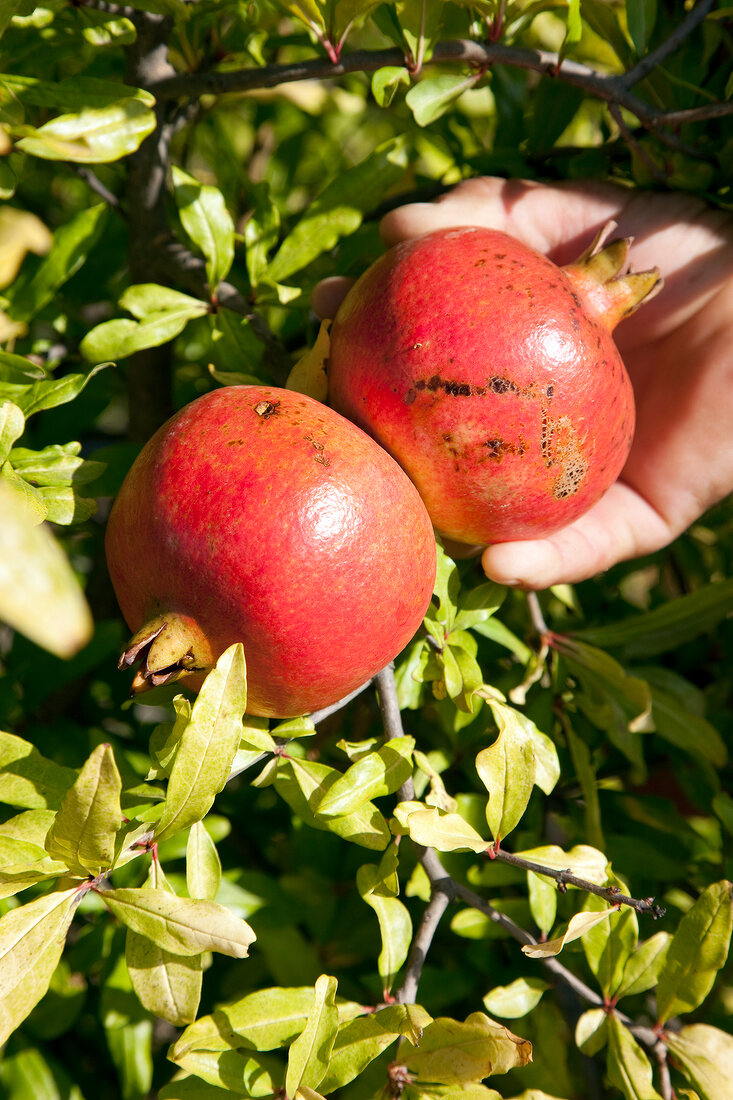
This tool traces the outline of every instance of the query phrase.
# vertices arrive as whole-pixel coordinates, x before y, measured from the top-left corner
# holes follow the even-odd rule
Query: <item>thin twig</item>
[[[557,870],[523,858],[491,844],[488,850],[490,858],[548,877],[556,881],[562,887],[572,885],[600,897],[614,905],[621,904],[629,906],[641,914],[650,913],[657,920],[665,914],[665,908],[655,904],[653,898],[636,899],[624,894],[615,886],[601,886],[574,874],[569,869]]]
[[[95,193],[106,202],[110,207],[121,212],[122,206],[120,199],[103,184],[92,170],[85,166],[75,164],[71,165],[76,173],[90,188]]]
[[[529,590],[526,594],[527,605],[533,625],[537,633],[542,641],[550,633],[542,611],[537,592]]]

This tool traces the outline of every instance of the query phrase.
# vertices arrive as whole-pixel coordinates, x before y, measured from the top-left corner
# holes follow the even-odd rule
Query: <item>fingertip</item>
[[[488,578],[502,585],[534,590],[541,590],[558,582],[558,572],[561,568],[560,556],[555,546],[547,540],[533,540],[535,541],[499,543],[488,546],[482,554],[482,566]]]
[[[388,212],[380,221],[380,234],[386,246],[390,247],[404,240],[419,236],[435,228],[434,219],[435,206],[431,203],[412,203]]]

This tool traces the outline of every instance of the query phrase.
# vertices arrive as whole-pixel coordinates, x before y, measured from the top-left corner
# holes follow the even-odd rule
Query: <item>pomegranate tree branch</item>
[[[629,906],[641,914],[650,913],[656,920],[665,914],[665,908],[655,904],[653,898],[636,899],[624,894],[615,886],[602,886],[573,874],[570,870],[557,870],[534,862],[506,851],[502,848],[490,845],[488,851],[490,858],[548,877],[556,881],[562,891],[569,884],[600,897],[614,905],[621,904]]]
[[[684,148],[678,137],[665,131],[665,127],[679,122],[679,112],[665,112],[654,108],[630,91],[629,85],[638,82],[692,32],[707,13],[711,0],[701,0],[672,36],[657,50],[624,74],[607,75],[550,51],[520,48],[491,42],[466,39],[447,40],[436,43],[429,65],[462,64],[483,72],[497,64],[533,71],[572,85],[605,102],[626,110],[664,143],[674,148]],[[159,100],[199,97],[203,95],[250,91],[275,87],[282,84],[306,80],[334,79],[356,72],[373,72],[386,66],[404,66],[405,59],[401,50],[393,48],[381,50],[359,50],[343,55],[336,61],[319,58],[284,64],[273,64],[257,68],[179,74],[162,78],[151,89]],[[711,104],[686,117],[686,122],[711,117],[711,109],[717,115],[733,113],[733,100]]]

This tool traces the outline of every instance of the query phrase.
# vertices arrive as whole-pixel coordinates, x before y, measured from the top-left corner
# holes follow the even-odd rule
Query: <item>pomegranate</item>
[[[567,524],[590,507],[617,478],[631,445],[635,416],[631,384],[610,332],[661,284],[658,271],[622,275],[630,241],[619,238],[600,250],[600,238],[576,263],[562,268],[505,233],[479,227],[441,229],[395,246],[376,261],[355,283],[337,312],[330,337],[329,386],[331,404],[371,434],[396,458],[417,486],[437,531],[454,542],[475,544],[542,537]]]
[[[109,570],[121,609],[134,636],[122,656],[121,668],[140,662],[132,692],[186,677],[194,688],[224,650],[239,640],[243,643],[247,665],[249,714],[287,718],[325,707],[364,683],[399,653],[419,627],[431,597],[437,567],[432,526],[417,491],[393,459],[369,437],[333,410],[299,393],[262,386],[235,386],[212,392],[192,402],[161,427],[143,449],[130,470],[110,513],[106,541]]]

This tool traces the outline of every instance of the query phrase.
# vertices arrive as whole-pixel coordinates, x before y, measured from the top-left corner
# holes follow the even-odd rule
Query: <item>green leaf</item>
[[[369,1064],[401,1036],[407,1037],[415,1044],[419,1043],[423,1030],[432,1019],[420,1005],[393,1005],[347,1022],[341,1026],[335,1040],[327,1072],[319,1086],[325,1095],[359,1077]]]
[[[374,73],[372,77],[371,88],[374,98],[380,107],[388,107],[391,103],[400,86],[410,86],[410,75],[406,67],[394,66],[385,66]]]
[[[155,836],[158,841],[173,835],[200,820],[208,813],[216,796],[223,788],[230,774],[231,766],[242,736],[242,719],[246,706],[246,668],[242,644],[238,643],[229,648],[218,660],[215,668],[208,674],[193,706],[190,719],[182,733],[171,771],[163,813],[155,828]]]
[[[624,907],[617,918],[610,925],[602,924],[591,928],[583,937],[583,947],[588,964],[606,998],[610,999],[620,986],[626,965],[638,942],[638,921],[635,911],[629,907]],[[596,895],[589,894],[584,907],[587,912],[605,912],[608,904]],[[623,889],[624,883],[616,883]],[[617,881],[612,877],[611,882]]]
[[[715,727],[703,715],[695,714],[685,705],[679,693],[656,686],[650,683],[652,710],[652,719],[658,735],[693,756],[709,760],[714,766],[719,768],[725,765],[728,756],[725,744]]]
[[[22,356],[0,351],[0,381],[26,385],[30,382],[42,379],[47,377],[47,371],[41,367]]]
[[[627,1100],[662,1100],[652,1084],[652,1067],[646,1054],[628,1030],[619,1020],[616,1013],[610,1013],[608,1021],[607,1070],[610,1081],[621,1090]]]
[[[733,1076],[733,1036],[719,1029],[703,1023],[697,1023],[682,1028],[679,1032],[667,1032],[665,1039],[670,1052],[684,1074],[699,1093],[702,1100],[727,1100],[730,1094],[730,1083]]]
[[[622,648],[626,658],[648,658],[672,650],[712,629],[733,611],[733,580],[727,580],[705,586],[690,594],[664,604],[654,610],[606,627],[590,628],[575,632],[573,637],[602,648]]]
[[[101,108],[112,106],[122,100],[134,99],[148,107],[154,106],[155,98],[149,91],[108,80],[77,75],[59,82],[52,82],[26,75],[3,73],[0,77],[0,83],[24,104],[70,112],[78,112],[90,107]]]
[[[234,225],[221,192],[214,186],[204,185],[175,165],[172,168],[173,190],[181,221],[186,232],[205,257],[208,283],[213,293],[229,272],[234,258]]]
[[[39,451],[16,447],[11,450],[9,458],[15,473],[31,484],[42,487],[63,487],[84,484],[94,480],[104,472],[105,463],[84,459],[79,456],[81,444],[77,442],[71,442],[67,444],[52,444]]]
[[[71,888],[63,888],[44,895],[25,905],[12,909],[0,918],[0,1044],[4,1044],[10,1035],[45,994],[64,947],[67,930],[72,920],[78,892],[76,884]]]
[[[392,739],[375,752],[370,753],[355,762],[328,790],[316,811],[318,816],[332,817],[347,815],[356,811],[369,800],[396,792],[412,774],[412,764],[411,755],[415,745],[414,738],[405,736]]]
[[[200,999],[202,982],[202,955],[184,956],[168,952],[147,937],[127,928],[125,949],[125,959],[133,989],[145,1008],[154,1015],[181,1027],[195,1020]],[[154,860],[151,865],[149,876],[143,889],[153,889],[170,890],[158,862]]]
[[[370,849],[384,850],[389,842],[390,834],[385,819],[373,803],[367,802],[357,810],[341,817],[320,818],[315,811],[330,788],[340,778],[341,772],[315,761],[293,759],[279,759],[275,781],[276,790],[303,822],[311,828],[330,831],[343,838]]]
[[[527,740],[516,712],[507,707],[492,704],[499,733],[494,743],[481,751],[476,758],[476,767],[479,777],[489,793],[489,800],[486,809],[487,821],[495,841],[503,840],[520,821],[527,807],[536,776],[536,758],[532,742]]]
[[[626,0],[626,11],[628,31],[637,56],[641,56],[645,51],[655,25],[657,13],[657,0]]]
[[[189,832],[186,850],[186,880],[189,897],[213,901],[218,892],[221,881],[221,865],[215,845],[201,820],[193,824]]]
[[[77,113],[60,115],[17,142],[17,147],[29,154],[47,160],[61,160],[84,164],[112,162],[136,151],[145,138],[155,129],[156,121],[154,112],[137,98],[125,98],[107,106],[98,108],[85,108]]]
[[[668,948],[665,961],[658,978],[657,997],[658,1022],[663,1023],[672,1016],[693,1011],[701,1004],[711,989],[717,973],[726,962],[733,925],[733,906],[731,900],[731,884],[724,880],[710,886],[702,892],[693,906],[684,914]]]
[[[278,208],[271,195],[269,183],[264,181],[260,183],[250,185],[247,189],[247,197],[251,211],[244,228],[244,239],[246,247],[246,265],[251,286],[257,287],[268,265],[269,253],[277,243],[280,226],[280,217]]]
[[[23,0],[0,0],[0,37],[1,37],[20,6]]]
[[[658,932],[639,945],[627,959],[621,979],[616,989],[612,991],[617,1000],[624,996],[630,996],[652,989],[657,985],[659,973],[664,963],[672,935],[665,932]]]
[[[412,922],[407,908],[396,896],[398,882],[396,874],[397,860],[397,847],[392,843],[385,853],[379,866],[372,864],[361,865],[357,873],[357,888],[364,901],[374,910],[379,922],[382,946],[378,961],[378,969],[383,985],[383,991],[386,1000],[398,972],[407,958],[412,940]]]
[[[522,712],[499,703],[494,699],[488,696],[487,701],[500,729],[507,724],[515,727],[518,736],[523,737],[532,747],[535,759],[535,772],[534,783],[547,795],[552,793],[560,777],[560,764],[555,745],[549,737],[540,731],[532,720]]]
[[[10,487],[0,483],[0,511],[4,521],[0,524],[0,619],[60,657],[71,657],[91,639],[93,623],[85,599],[66,556],[47,528],[35,525],[29,518],[21,497]],[[46,804],[32,801],[27,808],[42,807]],[[0,792],[3,788],[3,781],[0,777]]]
[[[196,306],[185,306],[149,314],[141,321],[122,318],[104,322],[92,329],[80,343],[80,352],[90,362],[111,359],[121,359],[143,349],[160,346],[171,341],[181,333],[191,319],[202,315],[206,310]]]
[[[102,202],[82,210],[54,232],[52,247],[32,273],[25,278],[21,276],[8,294],[9,302],[8,313],[15,322],[27,322],[39,313],[54,297],[56,293],[83,265],[89,253],[99,240],[109,216],[109,207]]]
[[[44,380],[19,388],[15,400],[27,419],[34,414],[69,402],[79,395],[93,377],[111,363],[100,363],[84,374],[69,374],[57,379]]]
[[[165,951],[176,955],[195,956],[206,950],[216,951],[235,958],[245,958],[255,936],[248,924],[234,915],[224,906],[214,902],[183,898],[162,889],[136,888],[120,888],[98,892],[102,901],[120,921],[135,932],[150,939]]]
[[[592,1057],[599,1053],[608,1041],[608,1014],[604,1008],[595,1008],[585,1011],[578,1019],[575,1030],[575,1042],[579,1049],[588,1056]]]
[[[207,302],[176,290],[154,283],[132,284],[123,293],[119,299],[119,305],[139,320],[143,320],[152,315],[170,311],[174,313],[189,311],[192,316],[202,316],[209,312],[209,306]]]
[[[536,1007],[545,991],[550,987],[548,983],[540,979],[534,978],[518,978],[507,986],[497,986],[483,998],[484,1005],[490,1013],[507,1018],[517,1018],[522,1017]]]
[[[479,853],[485,852],[488,846],[487,842],[457,813],[443,812],[436,807],[426,808],[420,803],[401,803],[395,810],[395,816],[405,830],[416,843],[445,852],[467,850]]]
[[[363,215],[380,202],[385,192],[402,178],[407,166],[408,158],[405,138],[398,137],[381,144],[355,167],[345,170],[311,203],[298,223],[284,241],[267,269],[267,277],[274,282],[281,283],[321,254],[334,247],[339,239],[354,232],[362,222]]]
[[[293,1097],[301,1087],[317,1088],[327,1071],[339,1021],[335,1000],[337,981],[333,976],[321,975],[315,983],[313,1003],[309,1012],[304,1029],[290,1047],[285,1083],[286,1094]]]
[[[13,734],[0,731],[0,802],[33,810],[58,809],[66,793],[76,779],[76,774],[73,769],[62,766],[41,755],[31,743]]]
[[[405,99],[417,124],[422,127],[428,126],[448,111],[464,92],[476,84],[483,74],[462,75],[445,74],[438,76],[424,78],[408,90]]]
[[[93,752],[82,768],[77,779],[65,796],[46,840],[46,850],[50,856],[65,863],[73,873],[95,877],[112,866],[114,859],[116,834],[122,824],[122,813],[120,805],[121,780],[110,744],[101,744]]]
[[[438,1018],[426,1027],[419,1045],[414,1047],[407,1039],[400,1049],[400,1061],[421,1080],[451,1085],[461,1085],[472,1082],[478,1082],[490,1075],[507,1072],[511,1069],[525,1065],[531,1058],[531,1044],[480,1012],[475,1012],[468,1016],[464,1023],[447,1018]]]
[[[200,1100],[209,1095],[209,1089],[224,1100],[233,1097],[271,1097],[275,1094],[281,1094],[283,1071],[281,1063],[273,1057],[248,1051],[232,1050],[219,1051],[197,1050],[181,1056],[178,1063],[185,1069],[196,1074],[199,1091],[194,1093],[192,1100]]]

